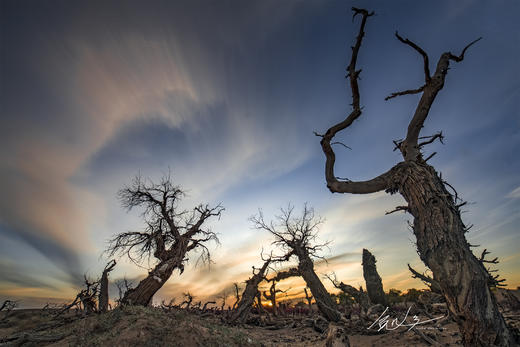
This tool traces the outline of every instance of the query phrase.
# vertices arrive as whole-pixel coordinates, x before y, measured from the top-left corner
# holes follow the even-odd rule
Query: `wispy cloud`
[[[520,187],[518,187],[512,191],[509,193],[508,193],[506,197],[508,198],[517,199],[515,198],[520,198]]]

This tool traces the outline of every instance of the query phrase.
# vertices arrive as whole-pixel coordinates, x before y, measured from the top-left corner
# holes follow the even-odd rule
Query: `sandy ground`
[[[150,307],[123,307],[104,314],[94,314],[86,316],[72,312],[56,317],[53,311],[45,310],[20,310],[12,311],[11,315],[3,319],[4,311],[0,315],[0,346],[188,346],[323,346],[326,338],[326,324],[315,315],[297,315],[267,319],[252,315],[251,324],[232,326],[224,322],[222,315],[213,313],[191,312],[181,309],[165,309]],[[401,322],[407,310],[388,310],[389,319],[386,327],[377,332],[380,325],[384,326],[384,320],[377,320],[379,312],[364,320],[354,317],[348,321],[346,329],[351,346],[431,346],[426,340],[433,339],[442,346],[461,346],[461,338],[456,324],[449,318],[426,322],[430,318],[419,314],[420,310],[411,310],[403,324],[409,324],[415,321],[412,315],[417,314],[416,321],[422,322],[414,328],[419,331],[409,330],[409,326],[396,326],[391,324],[394,318]],[[503,313],[508,323],[520,328],[520,312],[515,309],[503,308]],[[432,317],[443,317],[441,304],[435,312],[430,312]],[[369,330],[372,320],[377,323]]]

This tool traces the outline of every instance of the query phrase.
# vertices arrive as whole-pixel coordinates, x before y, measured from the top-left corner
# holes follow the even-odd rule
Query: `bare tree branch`
[[[405,91],[391,93],[390,95],[385,98],[385,101],[389,100],[396,97],[404,95],[408,95],[417,94],[423,92],[426,85],[424,85],[416,89],[405,90]]]
[[[440,285],[437,281],[430,277],[424,274],[421,274],[415,270],[408,264],[409,271],[412,273],[412,278],[417,278],[421,280],[429,287],[431,291],[435,293],[442,294],[442,291]]]
[[[393,210],[389,211],[384,214],[387,215],[400,211],[409,212],[410,212],[410,208],[407,206],[398,206]]]
[[[418,144],[419,147],[423,147],[425,145],[433,143],[436,139],[440,139],[439,140],[443,145],[444,143],[443,141],[444,137],[442,131],[430,136],[420,137],[418,138],[421,139],[429,139]]]
[[[322,136],[321,142],[322,149],[326,157],[325,174],[327,182],[327,187],[333,192],[362,194],[375,192],[387,189],[389,179],[391,175],[389,171],[373,179],[366,181],[339,181],[334,173],[335,155],[331,145],[331,141],[338,132],[348,127],[361,115],[360,98],[358,81],[360,70],[356,70],[356,65],[357,59],[364,35],[364,30],[366,23],[368,17],[372,16],[375,12],[369,12],[364,9],[352,8],[354,16],[361,15],[362,17],[359,32],[354,47],[352,47],[352,53],[350,62],[347,69],[348,73],[347,76],[350,82],[350,88],[352,92],[352,111],[346,119],[328,129],[326,133]]]
[[[471,42],[467,45],[465,47],[462,52],[459,56],[456,56],[450,53],[450,54],[449,58],[454,61],[457,62],[463,61],[466,50],[474,44],[482,39],[482,37],[479,37],[479,38]]]
[[[395,35],[398,40],[407,45],[408,45],[414,49],[420,54],[422,55],[424,64],[423,63],[425,79],[426,84],[430,83],[431,78],[429,68],[429,61],[427,53],[420,47],[416,44],[408,39],[405,39],[400,36],[396,30]]]
[[[129,210],[140,208],[142,217],[146,226],[142,231],[131,231],[118,234],[110,240],[106,253],[110,256],[126,254],[130,260],[139,266],[145,260],[153,258],[158,260],[156,266],[150,271],[148,276],[135,288],[126,292],[123,302],[147,305],[153,295],[168,279],[174,270],[178,269],[182,273],[184,269],[184,263],[189,260],[188,253],[197,249],[199,254],[198,261],[210,264],[211,258],[207,243],[211,241],[218,243],[217,234],[203,226],[211,218],[215,217],[219,218],[224,209],[220,204],[212,208],[206,204],[200,204],[190,211],[181,209],[179,205],[180,199],[186,195],[180,187],[173,184],[169,172],[157,183],[144,179],[140,176],[136,176],[130,184],[119,191],[118,195],[122,205]]]

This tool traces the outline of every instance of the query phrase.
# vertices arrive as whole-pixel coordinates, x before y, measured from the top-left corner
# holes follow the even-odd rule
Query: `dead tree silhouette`
[[[280,215],[276,217],[277,223],[273,222],[267,223],[264,218],[263,214],[260,210],[258,215],[250,218],[255,229],[269,231],[275,238],[273,245],[278,246],[285,252],[283,255],[275,257],[276,261],[287,261],[294,256],[298,259],[298,271],[305,281],[311,291],[320,311],[328,321],[336,322],[340,321],[342,317],[337,308],[336,302],[333,300],[314,270],[314,264],[312,258],[318,258],[323,259],[318,254],[328,243],[316,244],[318,226],[323,222],[320,218],[315,218],[314,210],[305,205],[301,217],[294,217],[293,212],[294,208],[290,205],[287,209],[282,208]]]
[[[265,258],[261,257],[264,261],[263,265],[259,268],[255,268],[253,265],[253,275],[246,282],[246,286],[242,294],[242,296],[235,309],[232,313],[229,321],[231,322],[244,323],[247,318],[252,307],[255,299],[259,295],[258,285],[264,280],[268,270],[269,266],[272,261],[272,257]]]
[[[335,272],[330,275],[326,275],[326,278],[330,280],[334,287],[340,290],[347,295],[353,298],[355,302],[359,304],[362,309],[366,312],[370,306],[370,301],[368,296],[366,292],[357,289],[350,285],[346,284],[342,281],[338,281]]]
[[[156,265],[142,281],[134,288],[127,290],[122,300],[122,304],[147,305],[151,302],[153,296],[168,280],[175,269],[179,270],[181,274],[184,270],[184,264],[189,260],[188,256],[193,251],[198,251],[203,262],[210,262],[210,254],[206,244],[210,241],[218,242],[217,234],[202,226],[206,221],[213,217],[219,217],[224,209],[219,204],[215,207],[201,204],[189,211],[180,209],[178,205],[180,200],[185,194],[181,188],[173,184],[169,173],[158,183],[143,179],[139,176],[135,177],[132,183],[119,191],[119,198],[123,206],[129,210],[140,207],[143,211],[141,215],[146,224],[146,228],[142,231],[132,231],[119,234],[111,240],[107,251],[110,256],[126,254],[132,261],[138,265],[145,259],[149,259],[153,256],[156,260]]]
[[[336,157],[332,147],[334,136],[344,130],[362,115],[358,82],[361,70],[356,67],[358,55],[362,42],[367,19],[375,13],[362,9],[353,8],[354,16],[361,15],[361,22],[359,32],[352,50],[351,59],[347,69],[352,95],[352,111],[345,119],[329,128],[324,134],[314,133],[321,138],[321,146],[326,159],[325,168],[325,176],[328,189],[334,193],[366,194],[384,191],[391,194],[400,193],[409,205],[394,209],[410,213],[414,218],[413,229],[417,242],[417,249],[421,259],[431,270],[435,278],[439,283],[450,310],[457,322],[463,336],[463,343],[467,346],[514,345],[518,335],[508,328],[498,308],[495,298],[489,288],[490,275],[482,263],[472,252],[464,234],[469,230],[462,221],[459,200],[457,194],[427,162],[433,155],[424,159],[421,151],[425,146],[437,140],[443,141],[442,132],[429,136],[420,136],[421,130],[437,95],[444,86],[450,62],[463,62],[467,49],[480,39],[475,40],[464,47],[460,55],[455,55],[450,52],[442,52],[432,76],[430,70],[429,57],[423,49],[413,42],[402,37],[396,32],[395,36],[399,41],[415,50],[422,57],[425,83],[418,88],[392,93],[386,100],[399,96],[413,94],[422,94],[403,140],[394,141],[395,149],[400,151],[404,160],[377,177],[364,181],[355,181],[337,178],[334,169]]]
[[[271,301],[272,306],[273,310],[273,314],[276,316],[278,314],[277,299],[277,293],[286,293],[288,290],[283,291],[276,288],[276,284],[281,281],[288,278],[292,277],[301,276],[297,268],[291,268],[284,271],[280,271],[274,276],[266,281],[271,282],[271,285],[269,289],[269,294],[265,290],[263,293],[264,298]]]
[[[363,249],[362,257],[363,275],[365,280],[368,297],[373,304],[380,304],[384,306],[388,305],[385,294],[383,290],[382,281],[377,271],[376,264],[376,259],[367,249]]]
[[[100,290],[98,300],[98,308],[99,312],[105,312],[108,310],[109,304],[108,286],[109,284],[108,278],[108,274],[113,270],[116,264],[116,260],[111,260],[105,267],[103,271],[102,276],[100,280]]]

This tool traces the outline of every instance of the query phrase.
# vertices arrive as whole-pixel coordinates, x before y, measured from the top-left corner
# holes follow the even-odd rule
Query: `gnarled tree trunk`
[[[368,296],[370,300],[373,304],[380,304],[386,307],[387,303],[385,294],[383,290],[382,281],[377,271],[376,264],[375,266],[376,261],[375,257],[366,249],[363,249],[362,258],[363,273],[366,284],[367,292]]]
[[[328,321],[337,322],[341,320],[341,316],[336,303],[332,298],[315,272],[312,260],[310,258],[304,251],[300,252],[296,252],[299,260],[298,268],[299,272],[305,281],[313,296],[321,313]]]
[[[136,288],[129,289],[124,295],[122,302],[124,304],[148,306],[151,302],[154,295],[164,284],[168,280],[175,269],[182,265],[176,257],[159,263],[148,275],[148,276],[139,283]]]
[[[146,278],[140,282],[136,288],[127,291],[121,300],[121,304],[146,305],[151,304],[153,296],[167,281],[175,269],[179,269],[182,275],[184,268],[184,263],[189,260],[189,252],[198,249],[203,262],[210,261],[210,253],[205,243],[212,241],[218,241],[217,235],[204,227],[205,222],[211,217],[219,217],[224,209],[219,205],[213,208],[208,205],[201,204],[194,208],[191,213],[179,208],[179,201],[185,194],[180,187],[174,185],[169,174],[164,176],[158,184],[137,176],[130,185],[125,187],[118,192],[122,205],[128,209],[143,208],[142,217],[148,226],[142,231],[130,231],[118,234],[111,239],[107,252],[110,256],[117,254],[126,255],[132,260],[142,261],[149,258],[153,255],[159,262]]]
[[[495,298],[488,286],[490,277],[484,266],[472,253],[464,235],[466,229],[461,219],[459,209],[455,204],[451,195],[446,189],[444,184],[433,168],[425,163],[407,162],[400,165],[400,169],[395,181],[395,186],[408,203],[409,212],[414,216],[413,230],[417,240],[417,247],[421,260],[432,270],[446,299],[448,307],[461,328],[464,344],[468,346],[509,346],[515,343],[498,308]]]
[[[265,299],[270,301],[272,306],[273,314],[275,316],[277,316],[278,312],[277,307],[276,294],[280,291],[276,289],[276,282],[273,282],[269,290],[269,295],[266,290],[265,292],[264,290],[263,295]]]
[[[352,296],[350,297],[354,298],[355,302],[359,304],[363,310],[367,311],[370,305],[369,303],[369,299],[366,293],[353,287],[353,286],[341,282],[337,285],[337,289],[338,288],[346,294]]]
[[[255,299],[259,293],[258,286],[261,281],[265,279],[265,274],[268,267],[271,262],[271,259],[267,259],[255,275],[253,268],[253,276],[246,281],[246,287],[238,304],[236,309],[232,313],[230,318],[230,322],[234,322],[243,323],[247,318],[251,309]]]
[[[463,61],[466,50],[481,38],[475,40],[466,46],[458,56],[448,52],[442,53],[433,74],[430,73],[429,58],[426,52],[415,43],[396,34],[398,40],[414,49],[422,56],[425,84],[418,88],[392,93],[386,100],[402,95],[421,94],[416,110],[408,126],[406,139],[393,142],[401,152],[404,160],[383,174],[365,181],[339,180],[334,173],[335,157],[331,142],[336,134],[350,126],[362,114],[358,81],[361,70],[356,68],[357,58],[363,37],[367,18],[373,14],[366,10],[353,8],[354,14],[362,16],[359,33],[352,51],[351,61],[347,69],[352,93],[352,111],[344,120],[328,129],[322,137],[321,146],[326,157],[325,174],[328,188],[333,192],[357,194],[367,194],[382,191],[393,193],[399,192],[408,203],[408,206],[398,206],[396,210],[407,211],[414,216],[413,230],[417,240],[417,248],[421,258],[432,271],[435,278],[439,283],[450,310],[459,325],[465,346],[510,346],[518,344],[518,337],[514,330],[508,329],[488,285],[494,279],[471,251],[463,233],[467,231],[462,221],[456,199],[446,189],[444,183],[432,167],[425,163],[433,154],[424,160],[420,149],[438,139],[442,140],[442,133],[420,137],[421,130],[437,95],[444,85],[451,61],[458,62]]]
[[[108,310],[109,302],[108,283],[109,285],[108,278],[108,274],[112,271],[116,264],[116,260],[111,260],[106,266],[102,274],[100,282],[100,290],[98,298],[98,308],[99,312],[105,312]]]

